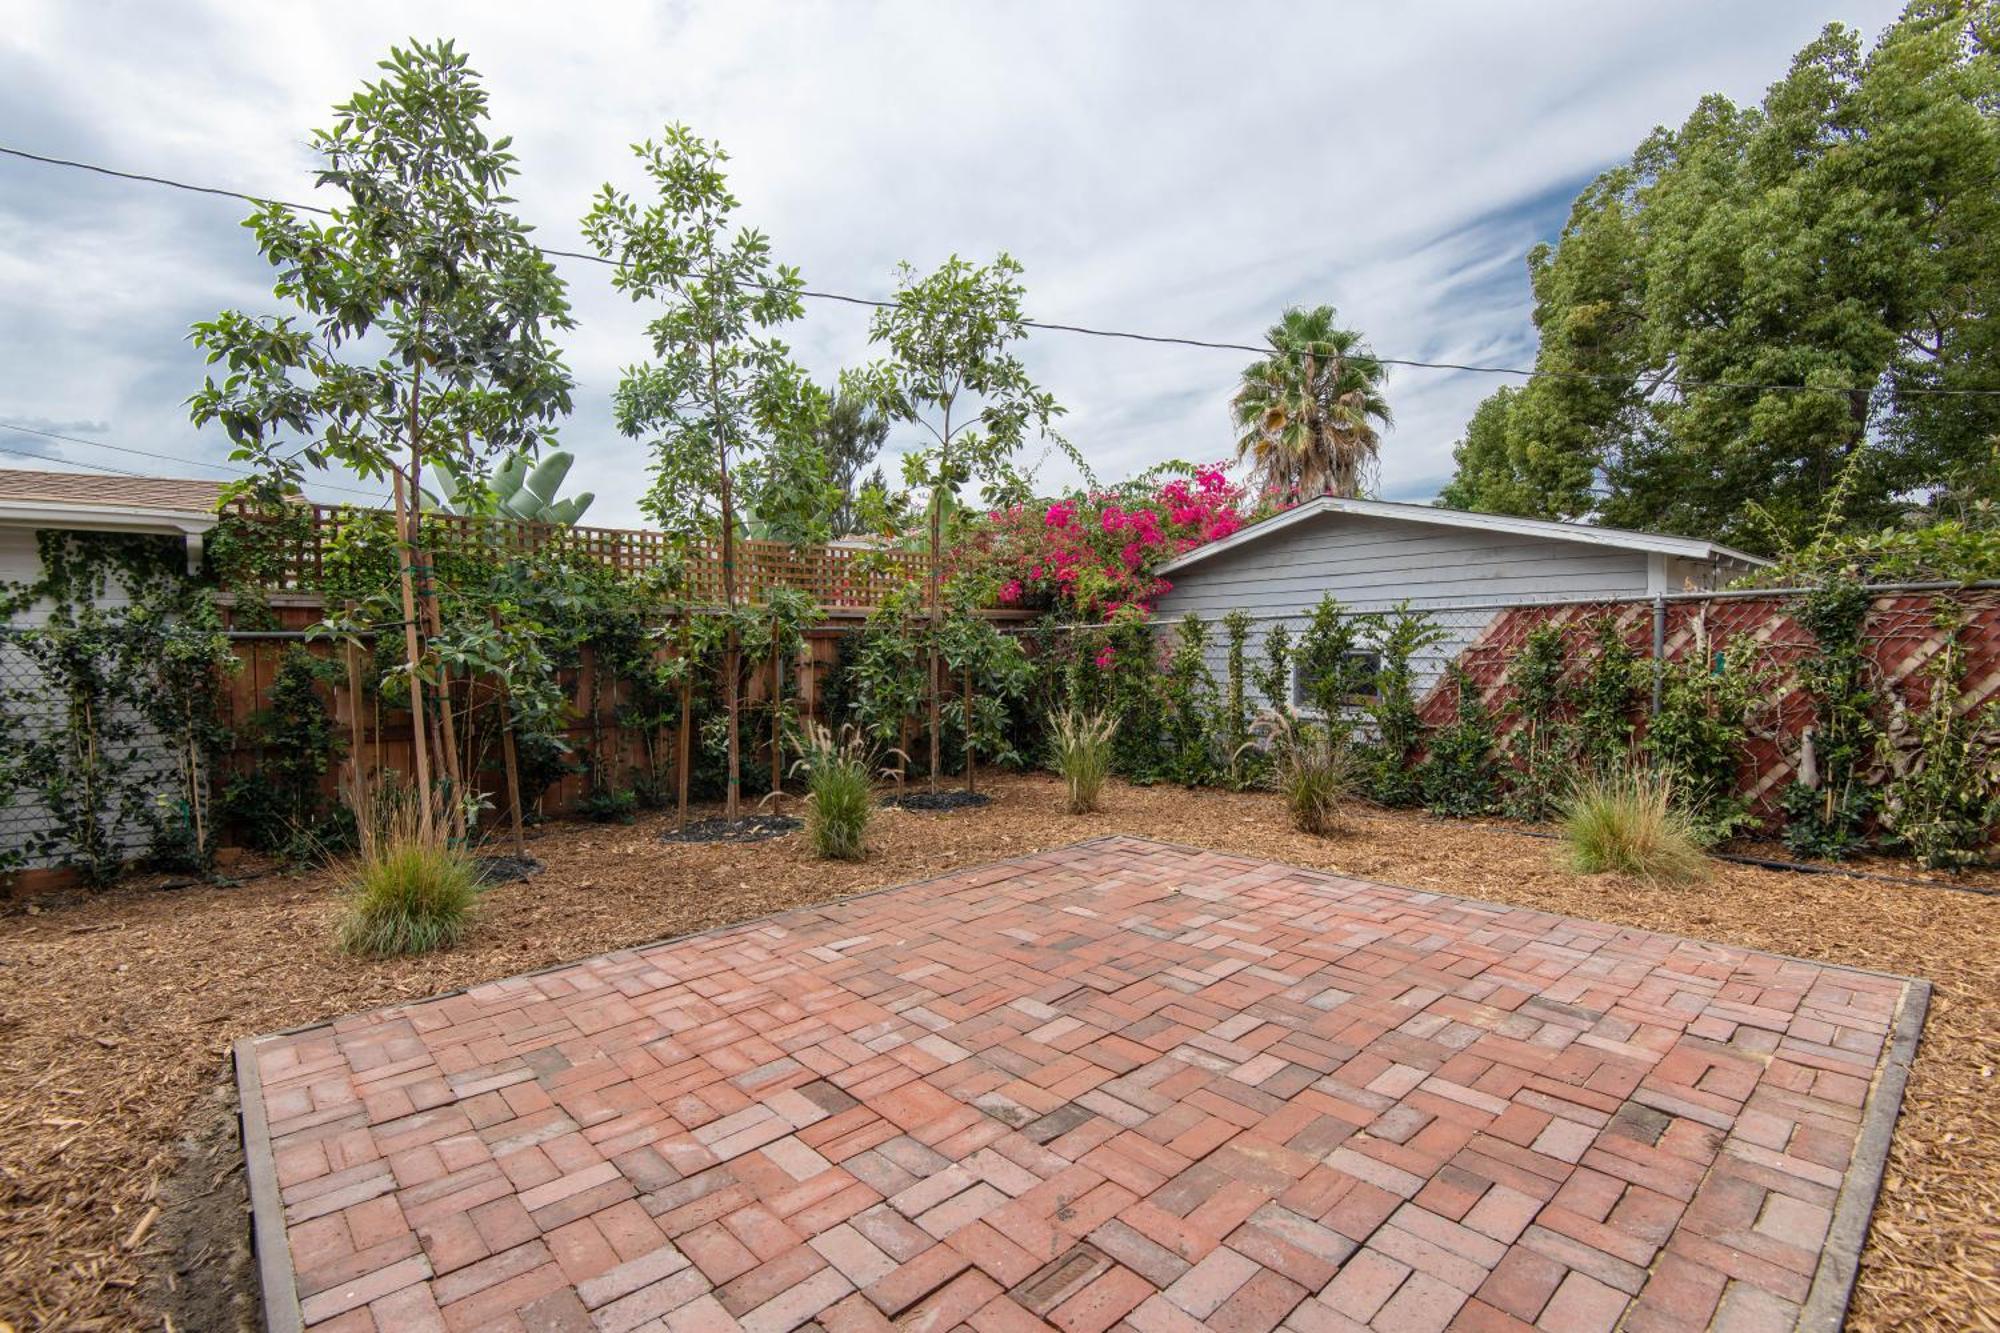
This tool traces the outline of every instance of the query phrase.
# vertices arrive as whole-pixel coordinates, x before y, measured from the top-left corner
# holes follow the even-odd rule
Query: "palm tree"
[[[1230,406],[1238,432],[1238,459],[1250,459],[1255,474],[1266,487],[1307,496],[1326,494],[1354,498],[1371,482],[1380,444],[1375,425],[1391,425],[1392,415],[1379,387],[1385,370],[1354,330],[1338,327],[1335,308],[1322,305],[1309,310],[1291,307],[1266,335],[1273,354],[1247,367]]]

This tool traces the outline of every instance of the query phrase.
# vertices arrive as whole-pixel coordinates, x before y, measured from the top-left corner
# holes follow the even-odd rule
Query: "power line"
[[[274,205],[326,217],[336,214],[332,208],[297,203],[155,175],[125,171],[96,164],[39,154],[0,144],[0,154],[46,165],[82,171],[115,179],[242,201],[262,207]],[[1393,357],[1370,353],[1370,358],[1379,364],[1407,368],[1517,377],[1527,380],[1553,378],[1628,385],[1636,382],[1633,376],[1570,370],[1531,369]],[[1268,345],[1155,334],[1025,319],[1020,323],[1030,329],[1144,343],[1241,352],[1268,357],[1275,349]],[[1691,380],[1662,376],[1653,388],[1680,391],[1719,389],[1774,392],[1850,394],[1858,390],[1833,386],[1717,380]],[[801,297],[878,309],[894,308],[895,301],[803,288],[797,291]],[[1916,396],[2000,397],[2000,389],[1911,386],[1898,390],[1902,394]],[[605,256],[538,245],[540,254],[617,268],[621,263]],[[768,284],[749,284],[772,290]]]
[[[155,452],[60,433],[0,420],[0,430],[16,432],[82,446],[102,449],[184,465],[235,473],[240,476],[257,476],[256,470],[234,464],[210,462],[178,455]],[[330,490],[341,491],[379,501],[383,497],[378,493],[329,482],[314,481],[309,483]],[[44,455],[22,454],[26,457],[48,457]],[[53,459],[57,461],[71,462],[80,460]]]
[[[146,474],[86,461],[56,458],[46,455],[0,446],[0,453],[46,463],[52,462],[87,468],[101,472],[142,479],[149,479]]]

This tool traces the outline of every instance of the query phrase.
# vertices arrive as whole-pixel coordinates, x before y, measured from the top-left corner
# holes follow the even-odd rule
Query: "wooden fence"
[[[672,726],[649,733],[621,721],[621,711],[635,701],[635,683],[603,668],[587,646],[577,667],[561,671],[558,681],[568,700],[567,720],[559,733],[580,771],[587,756],[609,786],[630,788],[647,772],[671,782],[678,735]],[[230,771],[255,771],[260,757],[255,736],[285,654],[298,647],[338,665],[344,648],[331,640],[302,640],[295,635],[320,621],[323,611],[317,599],[296,598],[272,607],[281,627],[275,632],[237,632],[231,646],[242,666],[231,678],[223,721],[243,738],[225,762]],[[337,669],[320,691],[334,719],[341,752],[324,779],[323,792],[332,800],[357,764],[369,776],[390,770],[407,775],[414,769],[414,749],[408,712],[382,706],[371,692],[356,698]],[[803,720],[821,718],[826,680],[837,660],[841,627],[816,627],[807,631],[801,653],[783,664],[787,692],[796,691],[795,711]],[[762,790],[771,760],[769,732],[750,711],[770,698],[775,678],[772,662],[748,661],[742,741],[746,789]],[[530,807],[529,815],[555,816],[574,812],[592,792],[589,773],[573,770],[545,791]],[[500,813],[492,826],[504,830],[507,794],[496,754],[488,753],[488,767],[468,784],[486,792]]]
[[[583,527],[426,512],[422,521],[422,544],[434,557],[465,556],[505,559],[559,551],[596,561],[625,576],[667,566],[680,566],[690,600],[701,605],[721,605],[725,599],[720,542],[679,543],[656,531]],[[884,596],[925,577],[929,562],[925,554],[893,549],[825,545],[806,548],[747,538],[734,543],[738,599],[754,604],[773,588],[789,588],[806,594],[832,615],[853,615],[877,607]],[[344,532],[358,524],[381,524],[382,512],[357,506],[300,504],[294,512],[305,516],[304,523],[291,523],[245,504],[231,511],[235,521],[268,524],[275,539],[274,567],[267,575],[273,591],[312,592],[324,586],[325,557]]]

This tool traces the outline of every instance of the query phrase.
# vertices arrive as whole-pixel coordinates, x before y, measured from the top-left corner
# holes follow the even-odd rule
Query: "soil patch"
[[[475,871],[480,884],[487,885],[514,882],[527,879],[539,873],[543,868],[543,863],[532,857],[502,854],[475,857]]]
[[[803,827],[801,819],[786,815],[753,815],[734,819],[713,817],[690,821],[684,829],[670,828],[660,835],[659,841],[666,843],[699,844],[729,843],[736,844],[761,842],[780,838]]]
[[[1856,1328],[1989,1327],[2000,1304],[2000,1254],[1991,1229],[2000,1194],[2000,901],[1981,895],[1719,864],[1710,880],[1673,891],[1561,872],[1549,842],[1401,814],[1355,813],[1344,835],[1320,840],[1292,831],[1275,796],[1109,785],[1104,813],[1067,817],[1055,778],[994,776],[989,807],[944,820],[892,807],[873,821],[866,862],[814,860],[804,839],[663,845],[672,816],[648,812],[629,828],[566,822],[533,831],[539,876],[487,888],[471,938],[457,949],[418,959],[355,960],[332,944],[342,904],[339,871],[281,874],[169,892],[122,886],[74,903],[0,917],[0,1317],[23,1329],[59,1328],[222,1327],[255,1293],[254,1274],[217,1260],[247,1241],[247,1214],[209,1187],[237,1170],[233,1102],[214,1113],[235,1037],[306,1024],[785,909],[1117,832],[1221,849],[1405,885],[1925,978],[1937,986],[1868,1241],[1849,1325]],[[154,1204],[163,1211],[135,1245],[126,1245]],[[1867,868],[1920,873],[1891,861]]]
[[[887,798],[882,805],[920,812],[946,812],[982,808],[991,804],[993,798],[989,794],[968,792],[961,788],[934,792],[922,791]]]

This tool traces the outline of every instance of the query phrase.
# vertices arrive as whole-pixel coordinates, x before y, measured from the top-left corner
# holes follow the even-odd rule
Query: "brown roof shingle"
[[[194,479],[72,473],[0,468],[0,502],[30,502],[112,508],[208,513],[216,511],[222,483]]]

